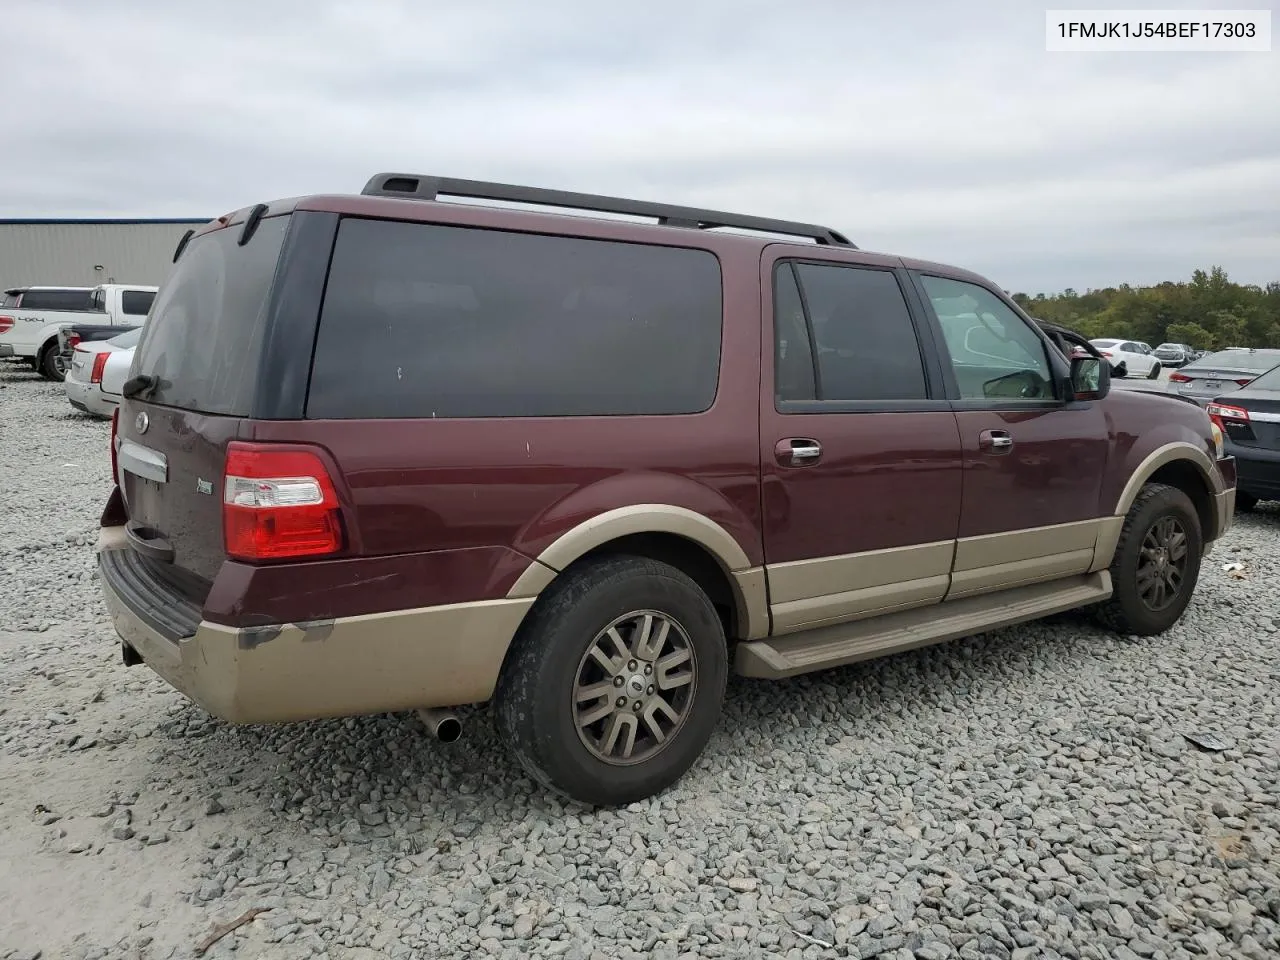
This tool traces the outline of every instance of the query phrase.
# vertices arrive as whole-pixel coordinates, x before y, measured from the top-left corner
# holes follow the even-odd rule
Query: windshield
[[[1280,350],[1260,350],[1256,351],[1238,350],[1224,350],[1201,358],[1193,365],[1195,369],[1206,369],[1218,367],[1248,371],[1269,371],[1280,362]]]
[[[122,348],[127,348],[136,346],[142,334],[142,328],[139,327],[110,339],[107,342],[114,346]]]
[[[131,374],[156,377],[156,384],[146,399],[157,404],[213,414],[244,416],[249,412],[265,311],[289,216],[264,218],[247,244],[238,245],[243,226],[238,224],[193,238],[155,300],[136,351]]]

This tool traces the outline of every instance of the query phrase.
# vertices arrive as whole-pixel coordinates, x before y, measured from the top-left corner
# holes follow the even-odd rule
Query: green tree
[[[1214,349],[1216,345],[1213,335],[1201,325],[1196,323],[1175,323],[1166,328],[1167,341],[1177,343],[1185,344],[1197,349],[1208,350]]]

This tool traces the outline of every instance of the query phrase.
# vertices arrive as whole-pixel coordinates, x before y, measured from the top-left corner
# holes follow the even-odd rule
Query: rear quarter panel
[[[501,598],[541,552],[565,532],[611,509],[654,503],[682,507],[708,517],[729,532],[753,566],[762,563],[758,446],[760,303],[758,246],[708,241],[720,260],[724,291],[721,364],[716,398],[709,409],[701,414],[643,417],[488,418],[471,419],[252,421],[244,424],[248,439],[305,442],[323,447],[341,468],[351,504],[352,534],[361,558],[308,564],[309,576],[255,573],[245,605],[219,619],[241,618],[247,608],[297,617],[295,600],[313,617]],[[209,605],[227,607],[220,599],[217,584]]]

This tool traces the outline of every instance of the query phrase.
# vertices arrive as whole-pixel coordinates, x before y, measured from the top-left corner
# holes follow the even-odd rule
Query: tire
[[[1253,512],[1256,508],[1260,498],[1250,493],[1242,491],[1237,488],[1235,500],[1235,504],[1237,512]]]
[[[37,370],[45,379],[55,382],[64,382],[66,373],[65,366],[57,349],[56,342],[45,346],[41,352],[38,361]]]
[[[499,678],[494,697],[498,733],[526,771],[541,784],[582,803],[599,806],[625,805],[659,793],[679,780],[704,750],[719,719],[728,672],[728,653],[722,624],[712,603],[694,581],[674,567],[641,557],[617,556],[596,561],[561,576],[538,601],[518,633]],[[614,650],[607,631],[611,624],[632,615],[670,618],[662,649],[648,657],[653,673],[645,677],[645,657],[635,657],[635,634],[628,619],[617,625],[615,634],[628,643],[630,661],[608,656],[620,669],[616,675],[590,654],[593,649]],[[642,690],[631,687],[665,675],[669,684],[680,680],[688,672],[693,679],[663,691],[657,681]],[[665,712],[653,713],[657,696],[681,714],[678,724]],[[579,691],[597,687],[608,692],[580,704]],[[682,647],[690,652],[684,664],[671,665],[672,654]],[[610,713],[580,729],[580,723],[607,707]],[[644,704],[634,718],[625,717],[627,705]],[[661,745],[648,724],[664,725]],[[611,728],[618,732],[611,746],[608,735]]]
[[[1154,362],[1147,375],[1147,379],[1152,380],[1158,379],[1162,369],[1162,365],[1158,362]]]
[[[1195,590],[1203,552],[1203,538],[1198,514],[1188,496],[1179,489],[1164,484],[1150,483],[1143,487],[1125,519],[1110,569],[1114,593],[1111,598],[1095,608],[1096,616],[1103,625],[1122,634],[1148,636],[1163,633],[1180,619]],[[1182,533],[1185,553],[1177,588],[1163,604],[1150,602],[1155,596],[1145,597],[1139,578],[1141,573],[1147,583],[1152,570],[1147,565],[1153,558],[1144,555],[1144,548],[1160,549],[1161,533],[1170,529],[1166,523]],[[1175,557],[1170,567],[1178,564]]]

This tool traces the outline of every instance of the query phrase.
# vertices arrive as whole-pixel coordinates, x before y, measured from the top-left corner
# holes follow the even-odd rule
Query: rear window
[[[131,315],[146,316],[156,296],[154,291],[126,290],[121,293],[121,309],[124,314]]]
[[[148,398],[153,403],[208,413],[241,416],[249,413],[263,322],[277,262],[289,220],[288,215],[263,219],[248,244],[239,247],[240,224],[193,238],[158,295],[136,351],[133,374],[155,376],[159,382]]]
[[[721,275],[717,258],[701,250],[410,223],[348,219],[339,228],[315,348],[307,417],[341,419],[689,414],[709,409],[717,390],[722,324]]]
[[[121,348],[129,348],[136,347],[142,334],[142,328],[139,327],[110,339],[106,342]]]
[[[55,289],[33,289],[25,292],[21,298],[21,307],[25,309],[44,310],[84,311],[92,309],[93,290]]]

